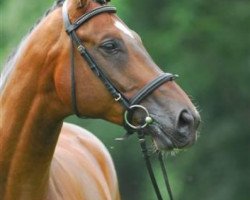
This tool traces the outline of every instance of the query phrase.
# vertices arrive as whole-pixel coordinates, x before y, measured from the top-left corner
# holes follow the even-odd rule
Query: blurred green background
[[[177,81],[181,86],[191,97],[200,110],[202,118],[202,124],[198,141],[193,147],[175,156],[169,155],[167,159],[169,175],[175,199],[180,200],[250,200],[250,51],[250,0],[244,0],[159,0],[113,0],[112,4],[117,6],[119,15],[127,25],[139,33],[146,47],[156,63],[166,71],[176,73],[181,76]],[[105,144],[111,153],[117,169],[123,200],[152,200],[156,198],[143,162],[136,137],[132,137],[123,143],[113,140],[124,133],[123,129],[115,125],[99,120],[80,120],[75,117],[71,117],[66,120],[80,125],[94,132]],[[33,25],[52,4],[53,0],[36,1],[32,0],[0,0],[0,37],[0,63],[2,68],[7,57]],[[157,175],[163,185],[159,168],[155,161]]]

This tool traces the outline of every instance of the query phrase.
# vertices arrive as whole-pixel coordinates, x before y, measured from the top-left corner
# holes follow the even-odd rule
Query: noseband
[[[63,18],[66,31],[69,36],[71,40],[71,50],[70,54],[71,64],[71,88],[72,108],[74,112],[78,117],[82,118],[77,106],[76,87],[75,75],[74,52],[74,47],[76,47],[78,51],[83,58],[88,64],[90,68],[103,83],[107,89],[113,97],[115,101],[119,102],[123,105],[125,109],[124,118],[124,126],[128,133],[127,134],[129,135],[136,132],[138,135],[142,151],[151,180],[157,196],[159,200],[163,200],[155,178],[149,158],[147,150],[145,137],[144,128],[150,125],[154,121],[145,107],[139,104],[143,100],[159,87],[166,82],[174,80],[178,76],[168,73],[163,73],[158,77],[147,84],[134,95],[131,99],[127,99],[115,86],[106,75],[99,65],[97,64],[84,45],[83,41],[80,40],[75,31],[83,24],[95,16],[104,13],[116,13],[116,8],[108,5],[103,5],[90,11],[79,18],[73,23],[71,23],[69,18],[65,1],[63,5]],[[173,200],[172,194],[168,180],[166,171],[166,167],[163,161],[162,155],[159,151],[159,159],[163,174],[165,182],[169,195],[170,199]],[[139,110],[145,114],[145,118],[141,125],[134,125],[132,119],[133,114],[135,110]]]

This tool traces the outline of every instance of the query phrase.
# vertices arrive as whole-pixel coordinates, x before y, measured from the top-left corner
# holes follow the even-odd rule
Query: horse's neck
[[[61,109],[53,87],[53,66],[45,66],[52,62],[48,60],[47,52],[55,39],[48,36],[45,44],[39,48],[39,44],[33,41],[40,42],[39,34],[43,34],[42,31],[34,30],[29,37],[17,61],[14,69],[7,82],[3,92],[2,92],[0,102],[1,105],[0,142],[1,149],[0,154],[0,196],[5,195],[5,199],[42,199],[42,195],[46,190],[50,164],[61,127],[63,117],[59,115],[57,111]]]

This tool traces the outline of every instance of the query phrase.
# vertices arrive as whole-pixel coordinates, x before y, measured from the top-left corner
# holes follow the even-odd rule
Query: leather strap
[[[150,178],[155,191],[156,197],[157,195],[158,200],[163,200],[162,196],[159,189],[157,182],[155,178],[151,163],[149,157],[146,144],[146,140],[144,136],[145,136],[143,132],[139,132],[141,133],[138,133],[139,142],[141,147],[142,154],[144,158],[145,162],[149,175]]]
[[[83,15],[79,18],[73,23],[70,22],[67,10],[66,2],[65,4],[64,2],[63,7],[63,15],[66,31],[69,34],[73,31],[77,30],[81,25],[87,21],[95,16],[100,14],[103,13],[116,13],[116,8],[112,6],[105,5],[97,8]]]
[[[78,19],[72,24],[71,23],[67,11],[66,2],[64,2],[63,7],[63,17],[66,31],[70,37],[72,46],[71,47],[70,59],[71,61],[71,81],[72,89],[71,93],[72,97],[72,106],[73,110],[77,116],[82,118],[78,110],[77,105],[76,86],[75,75],[74,50],[74,46],[76,46],[79,53],[85,59],[88,64],[90,68],[99,78],[103,83],[114,98],[117,101],[121,102],[127,111],[131,111],[134,106],[138,107],[140,102],[149,95],[156,89],[166,82],[171,81],[178,76],[167,73],[161,75],[142,88],[130,101],[116,88],[97,64],[89,53],[85,47],[83,43],[78,37],[76,33],[76,29],[80,27],[83,23],[95,16],[102,13],[115,13],[116,9],[113,7],[105,5],[97,8],[85,14]],[[147,150],[146,144],[145,135],[142,128],[137,131],[142,151],[151,180],[157,196],[158,200],[163,200],[153,172],[149,157]],[[172,194],[168,180],[164,163],[160,155],[159,158],[168,192],[171,200],[173,200]],[[134,130],[128,127],[128,131],[134,132]],[[127,128],[126,125],[125,123],[125,128]]]
[[[155,79],[145,86],[140,90],[137,93],[131,100],[130,98],[130,104],[133,105],[140,103],[143,99],[152,93],[153,91],[166,82],[174,80],[177,76],[169,73],[164,73]]]
[[[70,37],[72,42],[77,48],[77,49],[81,56],[85,59],[88,64],[90,68],[101,80],[104,84],[115,100],[121,102],[126,109],[130,108],[129,102],[125,96],[114,86],[105,74],[97,64],[92,57],[85,47],[83,42],[79,39],[76,33],[76,29],[85,22],[95,16],[99,14],[108,12],[112,13],[116,12],[116,8],[111,6],[105,6],[99,7],[85,14],[77,20],[76,21],[75,23],[71,24],[68,14],[67,9],[66,3],[64,3],[63,6],[63,17],[66,31]],[[72,89],[71,93],[72,97],[72,107],[74,111],[74,112],[78,117],[83,118],[78,110],[76,96],[74,69],[74,52],[72,47],[71,52],[71,79]]]

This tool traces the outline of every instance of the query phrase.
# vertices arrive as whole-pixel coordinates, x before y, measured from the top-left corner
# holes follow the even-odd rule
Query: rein
[[[148,96],[155,90],[163,84],[169,81],[173,80],[178,76],[168,73],[163,73],[158,77],[147,84],[134,95],[131,99],[127,99],[114,85],[109,79],[104,72],[98,65],[88,51],[84,45],[83,41],[80,40],[76,33],[76,31],[81,25],[95,16],[104,13],[116,13],[116,8],[108,5],[103,5],[83,15],[79,18],[73,23],[71,23],[69,18],[65,1],[63,5],[63,18],[66,31],[69,36],[71,40],[70,63],[71,61],[71,88],[72,108],[74,112],[78,117],[83,118],[80,113],[77,106],[77,100],[75,74],[74,51],[74,47],[76,47],[78,51],[83,58],[88,64],[90,68],[103,83],[107,89],[113,97],[115,101],[119,102],[123,105],[125,109],[124,118],[124,127],[127,131],[126,135],[130,135],[134,133],[137,133],[143,156],[145,160],[146,166],[155,191],[158,200],[163,200],[162,196],[157,183],[151,164],[149,157],[145,136],[145,127],[149,126],[154,121],[147,109],[139,103]],[[158,158],[160,163],[166,186],[169,196],[170,200],[173,200],[173,197],[168,178],[166,169],[161,152],[158,152]],[[139,125],[134,125],[132,122],[132,117],[135,109],[140,110],[146,114],[146,116],[143,123]]]

